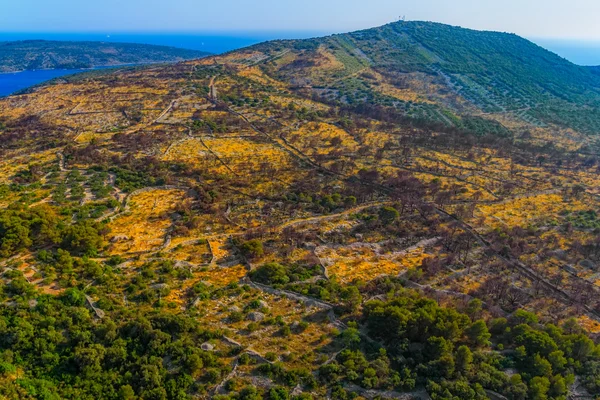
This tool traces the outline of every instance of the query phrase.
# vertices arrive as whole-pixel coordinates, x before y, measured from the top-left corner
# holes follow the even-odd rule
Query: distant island
[[[25,41],[0,42],[0,72],[12,72],[28,70],[53,69],[78,69],[102,66],[112,66],[126,64],[139,64],[157,62],[173,62],[204,57],[210,54],[206,52],[163,46],[128,43],[52,41],[40,40],[29,40]]]

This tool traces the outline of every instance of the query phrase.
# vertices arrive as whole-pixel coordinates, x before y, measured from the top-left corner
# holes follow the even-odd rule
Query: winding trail
[[[60,172],[65,172],[69,171],[65,168],[65,158],[63,153],[61,152],[57,152],[58,162]]]
[[[310,224],[326,220],[333,219],[344,216],[359,212],[368,208],[382,206],[392,204],[392,201],[380,201],[378,202],[371,202],[362,204],[335,214],[331,214],[311,217],[294,219],[277,226],[277,229],[282,230],[289,227],[305,224]]]
[[[215,83],[216,77],[217,76],[213,76],[210,78],[209,85],[209,100],[213,101],[211,102],[216,102],[218,99],[217,91]]]

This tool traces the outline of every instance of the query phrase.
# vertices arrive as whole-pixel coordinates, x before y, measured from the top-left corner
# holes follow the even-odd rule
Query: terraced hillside
[[[449,27],[414,23],[308,41],[268,43],[224,55],[170,65],[82,75],[0,100],[0,302],[0,395],[7,398],[148,399],[214,398],[219,399],[487,399],[593,398],[600,394],[600,300],[598,138],[579,129],[532,121],[511,112],[485,113],[474,100],[450,89],[453,73],[481,82],[480,72],[450,66],[451,52],[415,44],[420,34],[438,32],[440,43],[457,41]],[[360,39],[391,31],[406,39],[405,50],[389,38],[359,47]],[[585,98],[560,99],[585,108]],[[504,76],[517,74],[505,59]],[[520,79],[536,82],[528,67]],[[433,61],[438,71],[427,70],[425,59]],[[383,65],[395,53],[394,68]],[[531,98],[534,85],[521,88]]]
[[[539,126],[554,124],[592,133],[600,129],[598,108],[600,96],[600,78],[590,68],[577,66],[558,56],[514,34],[476,31],[432,23],[412,22],[397,22],[378,28],[310,40],[277,42],[258,45],[253,48],[270,54],[286,48],[287,54],[273,66],[278,76],[288,81],[311,89],[321,97],[340,100],[350,104],[366,102],[393,106],[410,116],[437,120],[449,125],[458,123],[449,114],[460,115],[464,113],[507,116]],[[296,73],[303,70],[301,77]]]

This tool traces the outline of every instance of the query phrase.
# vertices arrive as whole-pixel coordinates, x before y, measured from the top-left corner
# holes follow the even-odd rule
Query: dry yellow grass
[[[363,246],[355,245],[350,247],[332,248],[326,247],[319,251],[319,256],[328,265],[327,269],[330,276],[334,275],[343,282],[351,282],[355,280],[369,281],[378,276],[383,275],[396,275],[408,269],[420,266],[423,260],[429,256],[421,246],[396,255],[392,254],[378,254],[369,246]]]
[[[159,248],[163,243],[171,222],[168,213],[186,194],[180,190],[168,190],[156,189],[132,196],[129,202],[129,211],[115,219],[108,225],[111,230],[111,236],[114,240],[110,247],[109,254],[150,251]]]
[[[196,276],[201,280],[209,283],[212,285],[219,287],[225,286],[231,283],[237,282],[246,275],[247,271],[245,266],[241,264],[237,264],[229,267],[215,267],[206,271],[198,272]]]
[[[485,225],[492,228],[497,227],[525,227],[529,224],[535,223],[539,218],[548,218],[557,214],[562,210],[568,209],[573,211],[587,209],[585,204],[580,201],[572,199],[566,201],[561,194],[541,194],[528,197],[524,197],[506,201],[498,204],[481,204],[477,207],[476,216],[483,216],[485,219]]]
[[[208,243],[204,241],[199,241],[195,243],[187,244],[182,243],[188,239],[186,238],[174,238],[171,243],[168,249],[170,258],[180,261],[186,261],[195,264],[199,264],[207,262],[211,260],[210,249]]]
[[[418,93],[413,87],[399,88],[385,81],[382,75],[373,70],[369,70],[369,73],[376,77],[377,80],[373,87],[376,91],[384,95],[389,96],[404,101],[418,103],[428,103],[432,104],[435,103],[424,96],[424,92]]]
[[[286,85],[282,82],[274,79],[265,74],[260,68],[256,67],[250,67],[242,69],[238,73],[239,75],[259,83],[265,85],[269,85],[275,87],[279,89],[285,89]]]
[[[6,184],[10,183],[13,176],[20,171],[28,169],[29,165],[34,164],[49,164],[56,160],[57,160],[56,150],[48,150],[40,152],[23,154],[16,154],[11,157],[7,157],[3,160],[0,160],[0,184]],[[58,160],[55,164],[58,165]]]
[[[239,138],[223,138],[219,139],[207,138],[203,141],[209,149],[213,152],[221,159],[222,163],[215,167],[216,173],[229,174],[232,172],[244,176],[254,173],[264,172],[268,168],[280,169],[289,166],[290,160],[289,154],[269,143],[257,143],[247,140]]]
[[[230,255],[227,242],[227,239],[223,238],[224,239],[209,239],[208,242],[214,258],[214,262],[218,262],[226,258]]]
[[[202,319],[215,326],[225,328],[229,330],[228,336],[250,349],[264,356],[267,352],[271,352],[281,356],[285,354],[294,354],[293,360],[285,362],[291,368],[298,367],[315,368],[309,360],[303,360],[298,356],[311,353],[316,342],[321,346],[328,345],[331,341],[330,335],[332,328],[326,315],[323,311],[315,308],[308,308],[290,299],[269,294],[254,291],[244,302],[238,297],[225,298],[218,302],[210,301],[202,305],[205,314]],[[227,320],[232,308],[237,307],[241,309],[253,298],[263,300],[268,306],[268,310],[263,310],[269,318],[281,317],[286,324],[297,322],[306,317],[312,321],[306,329],[299,333],[295,332],[285,338],[278,333],[280,328],[277,324],[262,326],[256,332],[247,332],[246,327],[251,322],[247,320],[233,323]]]
[[[592,319],[586,315],[584,315],[578,318],[578,322],[587,332],[594,333],[600,333],[600,322],[597,321]]]
[[[309,99],[299,98],[291,96],[275,95],[269,96],[270,101],[283,107],[287,107],[291,104],[298,108],[306,108],[312,110],[318,110],[325,111],[329,109],[329,107],[323,104]]]
[[[162,155],[161,159],[167,161],[174,161],[183,162],[194,165],[198,165],[200,160],[210,155],[206,148],[201,143],[197,138],[190,138],[175,142],[168,147]]]
[[[332,151],[353,152],[357,150],[359,146],[355,139],[344,130],[332,124],[326,123],[315,123],[312,122],[301,125],[299,129],[295,130],[288,135],[288,141],[296,147],[301,149],[307,154],[311,155],[324,154],[328,154]]]

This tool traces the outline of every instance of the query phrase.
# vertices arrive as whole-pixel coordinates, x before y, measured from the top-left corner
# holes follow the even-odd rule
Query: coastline
[[[50,83],[55,80],[66,76],[70,76],[97,71],[135,67],[141,67],[149,65],[165,64],[161,62],[155,63],[148,63],[110,65],[102,66],[98,66],[90,68],[72,69],[48,69],[28,70],[9,72],[0,72],[0,98],[4,98],[19,95],[25,92],[41,85]],[[20,74],[51,74],[56,71],[55,76],[51,76],[45,75],[38,78],[31,76],[24,76]],[[16,83],[13,81],[23,81]],[[3,79],[5,84],[3,85]]]
[[[0,75],[15,74],[26,72],[51,71],[64,70],[83,71],[81,72],[103,69],[141,66],[155,64],[164,64],[181,62],[196,59],[194,58],[190,59],[185,59],[170,61],[164,61],[132,63],[126,63],[103,65],[93,66],[89,67],[75,68],[65,68],[61,67],[53,68],[27,69],[20,70],[6,71],[0,70]]]

